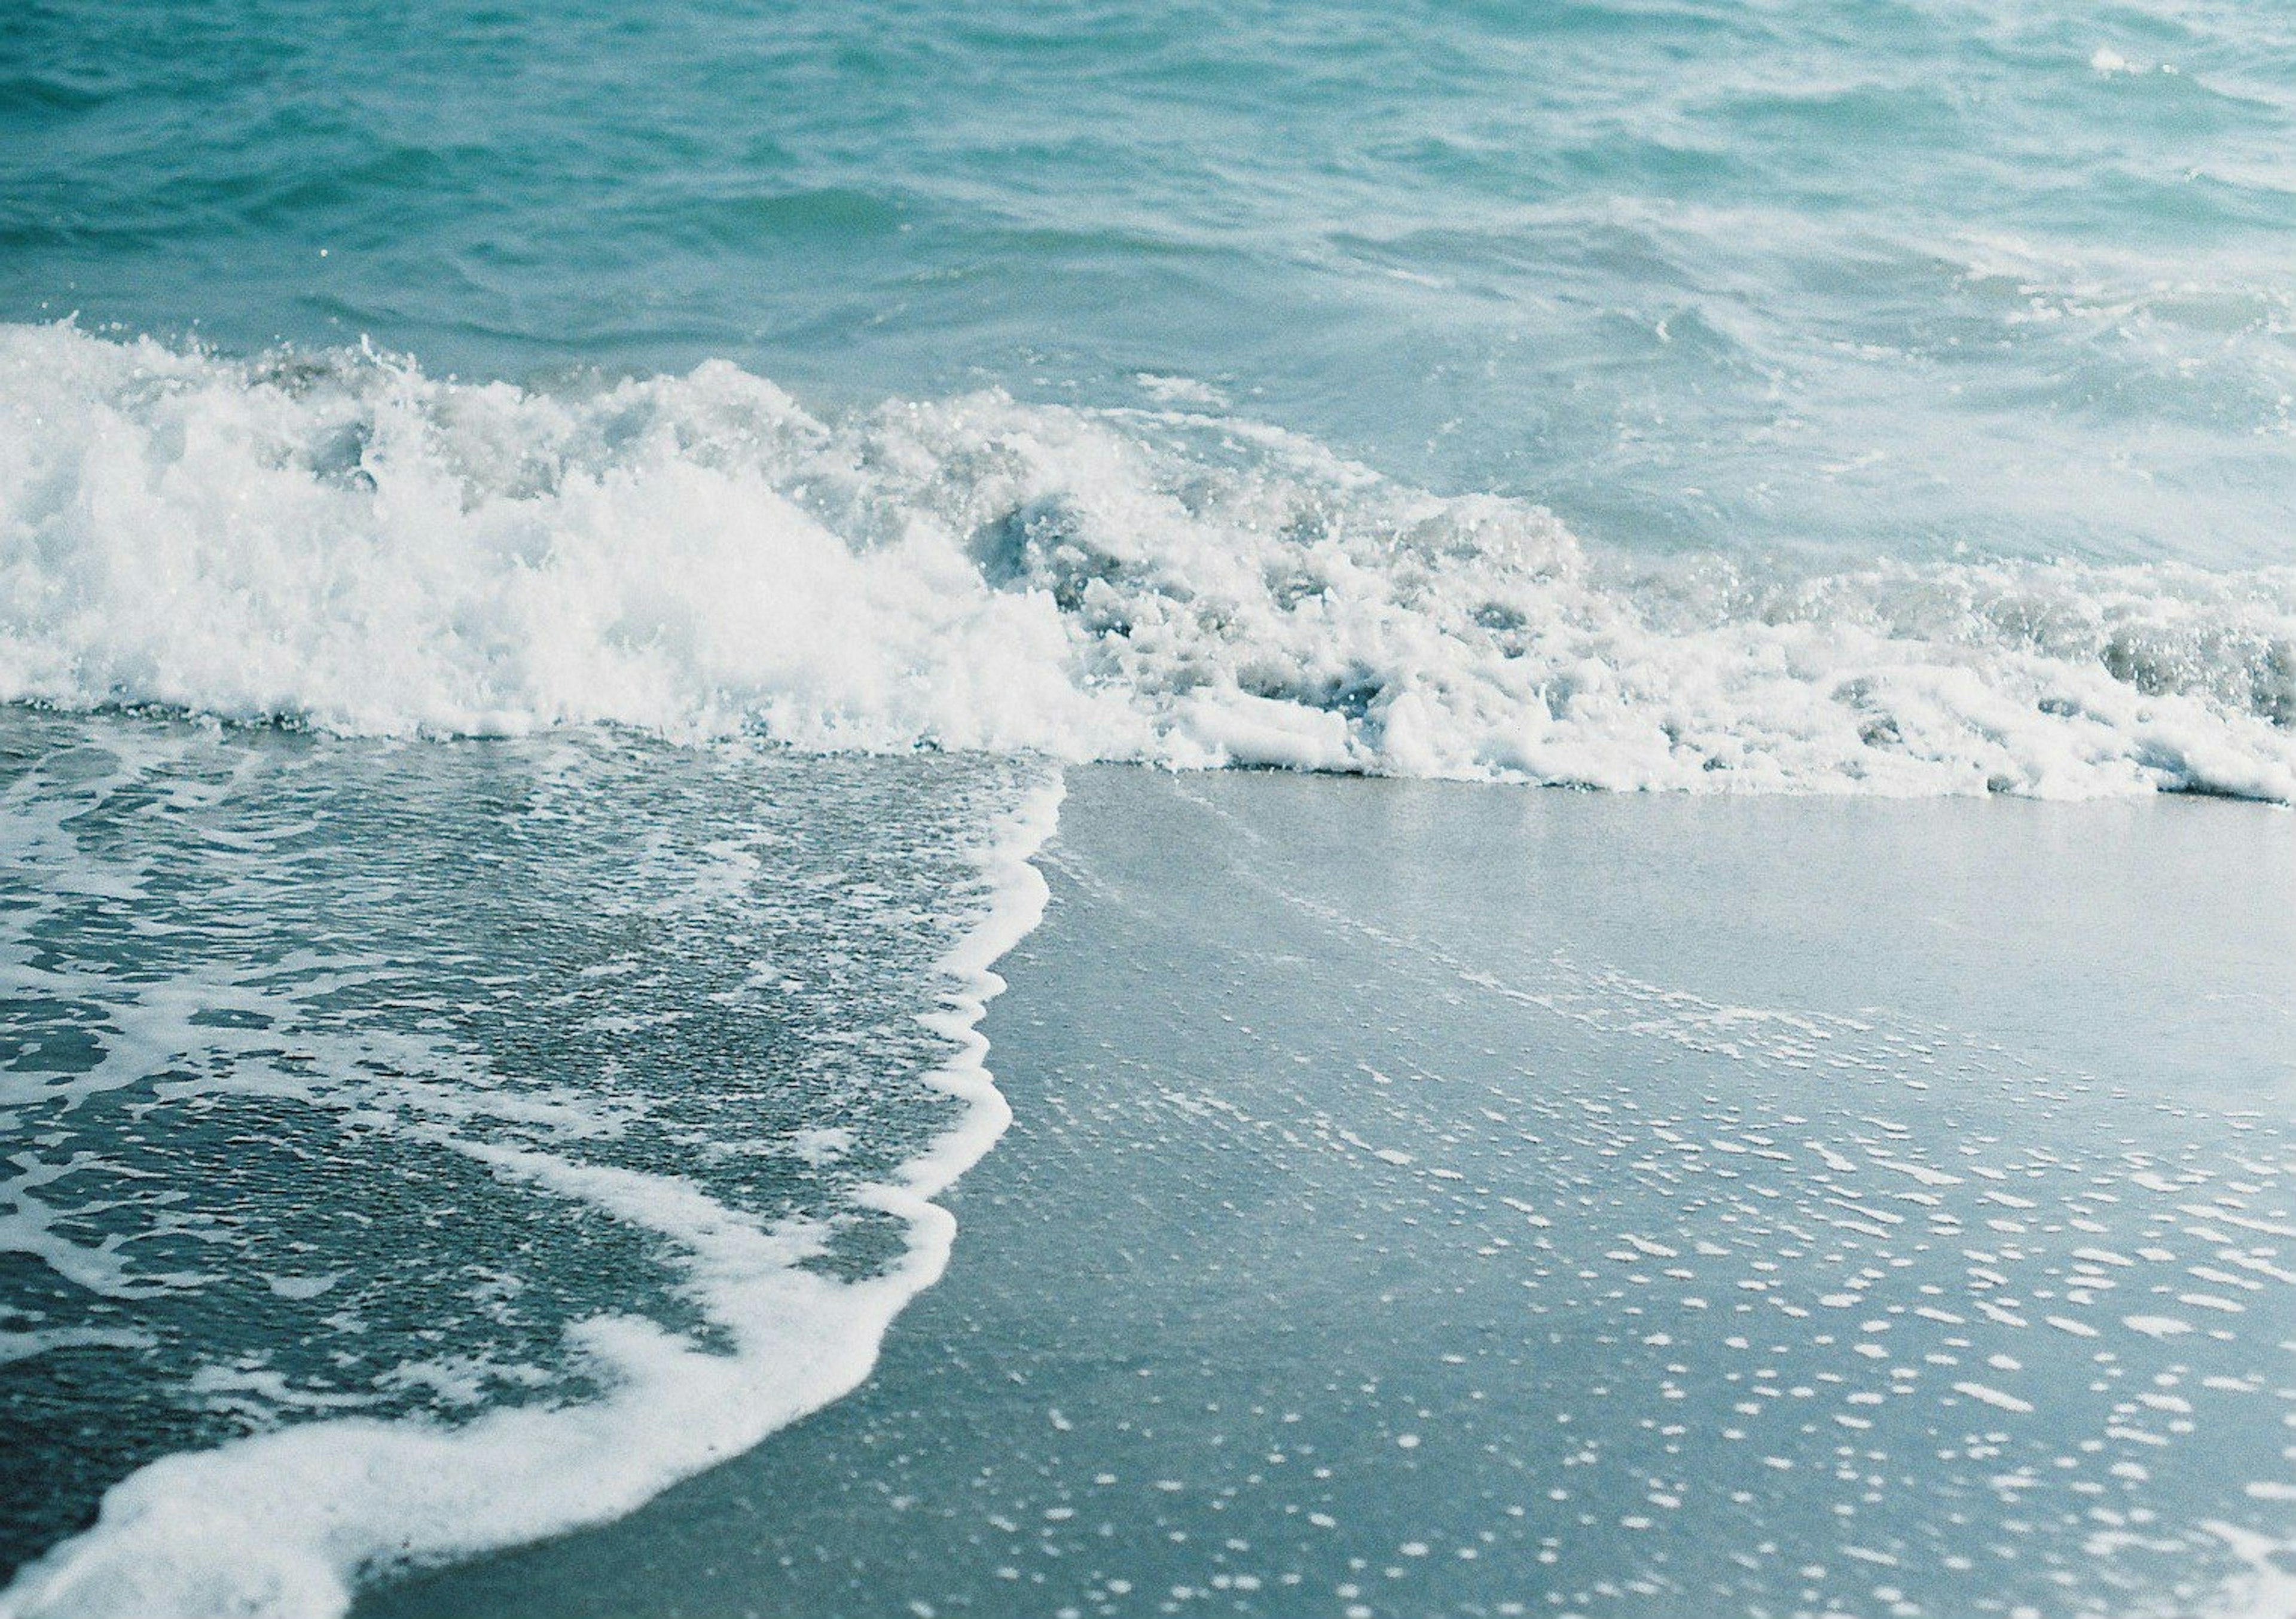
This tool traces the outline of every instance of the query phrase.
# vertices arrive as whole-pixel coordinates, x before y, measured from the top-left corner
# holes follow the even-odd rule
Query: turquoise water
[[[2290,425],[2295,24],[2275,8],[2224,4],[1696,3],[1227,6],[1054,4],[999,15],[951,4],[644,6],[586,0],[569,5],[41,4],[0,24],[0,317],[201,338],[229,350],[373,341],[468,378],[680,370],[721,356],[831,405],[1002,387],[1028,400],[1128,404],[1176,377],[1420,486],[1532,496],[1589,538],[1638,547],[1815,548],[1858,557],[1980,552],[2244,566],[2284,560],[2296,474]]]
[[[1239,1278],[1361,1324],[1343,1255],[1391,1251],[1479,1334],[1528,1300],[1588,1352],[1545,1370],[1532,1337],[1427,1386],[1505,1395],[1511,1451],[1560,1465],[1550,1402],[1623,1457],[1672,1418],[1608,1391],[1620,1323],[1544,1257],[1472,1297],[1465,1279],[1564,1244],[1577,1281],[1662,1248],[1729,1258],[1741,1208],[1664,1173],[1636,1182],[1631,1226],[1550,1236],[1515,1199],[1422,1187],[1438,1147],[1535,1201],[1709,1136],[1717,1185],[1831,1221],[1847,1175],[1912,1176],[1857,1245],[1806,1234],[1734,1286],[1800,1324],[1882,1292],[1944,1337],[1891,1416],[1887,1548],[1828,1538],[1839,1436],[1810,1419],[1667,1529],[1664,1566],[1603,1532],[1539,1585],[1587,1506],[1473,1529],[1407,1614],[1743,1599],[1781,1611],[1954,1611],[2011,1537],[2046,1548],[1984,1599],[2054,1618],[2284,1597],[2288,1184],[2278,872],[2296,790],[2295,25],[2260,7],[1856,3],[970,7],[27,1],[0,13],[0,1616],[339,1615],[388,1579],[617,1520],[855,1389],[903,1306],[951,1261],[949,1188],[1010,1116],[983,1064],[992,963],[1036,926],[1067,765],[1444,778],[1481,789],[1094,771],[1123,853],[1055,867],[1086,927],[1024,958],[1069,1005],[1129,1022],[1013,1043],[1040,1105],[1193,1061],[1177,1111],[1013,1170],[1041,1222],[983,1222],[1068,1328],[1111,1318],[1070,1403],[1123,1412],[1125,1332],[1046,1246],[1240,1176],[1286,1221],[1343,1222]],[[1689,794],[2149,799],[2165,792],[2271,805],[2134,805],[2016,824],[1938,804],[1890,903],[1791,914],[1775,871],[1904,806],[1688,805]],[[1523,784],[1676,795],[1651,822],[1615,797],[1571,797],[1572,827],[1682,826],[1614,870],[1603,835],[1566,849],[1557,877],[1660,889],[1644,935],[1604,936],[1603,893],[1537,919],[1510,908],[1554,823],[1508,815]],[[1175,1539],[1119,1548],[1139,1601],[1286,1611],[1205,1540],[1234,1494],[1121,1516]],[[1464,1522],[1368,1462],[1357,1527],[1309,1560],[1344,1612]],[[1303,1374],[1292,1322],[1237,1316],[1206,1410]],[[1608,1120],[1488,1141],[1374,1065],[1468,1077],[1523,1121]],[[967,1394],[919,1498],[1004,1466],[959,1442],[1005,1409]],[[1288,1087],[1254,1114],[1261,1042],[1221,1032],[1250,974]],[[2159,969],[2120,1001],[2057,980],[2103,945]],[[1923,864],[1978,885],[1998,917],[1939,934]],[[1002,1590],[979,1525],[956,1518],[948,1600]],[[896,1489],[801,1426],[783,1437],[849,1496]],[[670,1609],[695,1561],[656,1543],[617,1566]],[[1236,894],[1267,890],[1266,951],[1202,942]],[[1197,1294],[1176,1247],[1121,1303],[1179,1314]],[[1817,1100],[1830,1081],[1925,1098],[1915,1126]],[[2098,1491],[2033,1529],[2018,1501],[2057,1464]],[[1879,1375],[1797,1324],[1810,1388]],[[2005,824],[2062,828],[2077,846],[1984,865]],[[1497,846],[1366,805],[1470,805]],[[853,1564],[822,1611],[880,1611],[895,1584]],[[1826,980],[1838,956],[1904,947],[1854,1001]],[[1945,1555],[1883,1589],[1810,1566]],[[1668,1359],[1644,1394],[1733,1422]],[[797,1590],[727,1561],[729,1613]],[[1234,1147],[1296,1107],[1322,1146]],[[2177,905],[2115,907],[2173,854]],[[1369,1157],[1342,1186],[1318,1183],[1324,1133]],[[1470,1441],[1428,1398],[1423,1461]],[[1254,829],[1251,806],[1295,806],[1307,845]],[[2061,856],[2094,912],[2026,880]],[[1754,829],[1746,862],[1707,859],[1711,828]],[[1709,934],[1749,987],[1705,994]],[[1103,1435],[1013,1465],[1081,1468]],[[1440,895],[1488,934],[1444,944]],[[451,1581],[384,1599],[462,1611]]]

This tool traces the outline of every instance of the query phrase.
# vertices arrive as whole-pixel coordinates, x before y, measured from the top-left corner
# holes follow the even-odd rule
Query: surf
[[[996,391],[820,412],[734,364],[545,388],[432,379],[413,360],[365,349],[236,360],[143,339],[119,342],[63,325],[0,331],[0,699],[80,708],[145,707],[364,736],[512,735],[603,723],[687,740],[749,735],[812,751],[967,750],[1196,768],[1243,765],[1629,789],[2087,797],[2172,790],[2286,801],[2296,794],[2296,570],[1972,559],[1820,568],[1752,552],[1652,557],[1587,543],[1537,503],[1496,494],[1440,495],[1398,482],[1297,435],[1223,413],[1029,405]]]

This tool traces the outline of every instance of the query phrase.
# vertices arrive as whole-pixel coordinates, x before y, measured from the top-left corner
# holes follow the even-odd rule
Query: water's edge
[[[671,1177],[570,1162],[513,1147],[450,1141],[504,1177],[583,1202],[685,1254],[693,1295],[733,1350],[719,1354],[647,1321],[622,1317],[586,1323],[580,1346],[606,1374],[607,1396],[589,1405],[500,1409],[462,1427],[354,1419],[306,1423],[149,1464],[107,1492],[97,1524],[23,1569],[0,1598],[0,1617],[242,1614],[318,1619],[347,1612],[357,1582],[389,1569],[460,1558],[609,1520],[847,1394],[868,1376],[885,1330],[902,1307],[944,1273],[956,1226],[935,1198],[995,1144],[1012,1117],[988,1069],[980,1018],[1004,985],[992,966],[1039,921],[1049,891],[1032,862],[1055,830],[1063,788],[1056,774],[1029,794],[977,854],[988,912],[938,964],[941,1004],[921,1019],[955,1048],[926,1081],[964,1104],[960,1123],[863,1200],[906,1224],[907,1253],[884,1274],[844,1281],[803,1266],[818,1247],[810,1235],[763,1224]]]

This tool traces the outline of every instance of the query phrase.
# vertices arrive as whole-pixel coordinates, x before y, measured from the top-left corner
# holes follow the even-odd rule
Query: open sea
[[[2296,1580],[2296,11],[2231,0],[1390,0],[635,4],[632,0],[18,0],[0,10],[0,1617],[471,1614],[1500,1615],[2289,1619]]]

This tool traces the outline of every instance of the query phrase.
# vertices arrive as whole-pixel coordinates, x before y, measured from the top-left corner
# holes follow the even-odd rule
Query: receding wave
[[[61,326],[0,327],[0,698],[74,707],[149,705],[358,734],[495,733],[603,721],[684,737],[759,733],[803,748],[1012,750],[1188,767],[1249,765],[1640,789],[2084,797],[2169,789],[2296,800],[2296,572],[1964,560],[1821,574],[1722,558],[1654,560],[1583,544],[1537,505],[1492,495],[1439,496],[1402,486],[1293,435],[1211,415],[1027,405],[994,392],[824,416],[734,366],[558,391],[453,382],[369,352],[233,360]]]
[[[955,1222],[933,1198],[994,1143],[1011,1116],[985,1065],[993,962],[1035,926],[1047,893],[1029,859],[1052,830],[1062,784],[1041,763],[988,757],[801,760],[767,748],[683,748],[584,730],[472,748],[413,747],[37,712],[0,707],[0,1019],[14,1059],[0,1074],[12,1153],[0,1168],[0,1248],[13,1265],[0,1336],[0,1402],[10,1412],[0,1565],[0,1619],[320,1618],[346,1611],[357,1582],[608,1520],[851,1390],[869,1371],[890,1321],[947,1263]]]

